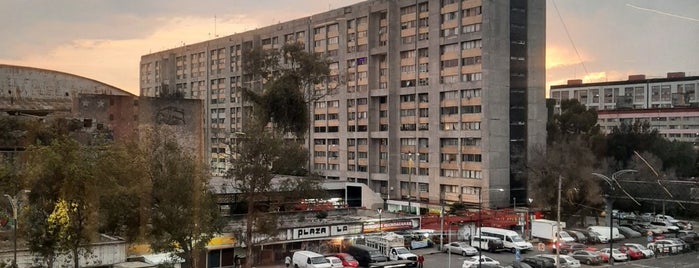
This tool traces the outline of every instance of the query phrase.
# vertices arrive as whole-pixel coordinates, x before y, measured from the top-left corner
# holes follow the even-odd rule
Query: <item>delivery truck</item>
[[[536,237],[545,242],[553,242],[558,240],[557,237],[560,237],[562,242],[573,242],[576,240],[569,235],[568,233],[562,232],[557,236],[558,229],[559,230],[557,222],[549,220],[543,219],[536,219],[532,221],[532,228],[531,233],[532,237]],[[560,225],[561,232],[565,227],[565,223],[561,222]]]

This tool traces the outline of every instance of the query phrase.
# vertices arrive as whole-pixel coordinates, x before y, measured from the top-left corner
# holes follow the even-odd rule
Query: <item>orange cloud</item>
[[[189,17],[185,18],[175,18],[159,22],[164,25],[156,32],[142,39],[111,40],[105,39],[87,39],[75,40],[52,49],[44,54],[36,54],[12,61],[3,61],[3,63],[47,69],[70,73],[99,81],[139,95],[139,64],[141,56],[149,53],[173,48],[188,44],[205,41],[213,38],[213,24],[210,18],[202,18]],[[235,21],[219,22],[217,26],[219,36],[227,35],[236,32],[241,32],[254,23],[240,19]],[[211,34],[205,29],[212,29]]]
[[[576,53],[571,49],[566,49],[556,46],[550,46],[550,45],[546,47],[546,69],[550,69],[557,68],[579,64],[580,61]]]

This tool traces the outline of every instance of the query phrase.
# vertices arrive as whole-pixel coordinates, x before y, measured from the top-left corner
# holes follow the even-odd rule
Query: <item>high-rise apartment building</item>
[[[312,168],[330,179],[365,183],[388,200],[389,208],[407,210],[409,198],[412,206],[427,208],[446,202],[477,203],[480,195],[486,206],[505,207],[515,202],[523,204],[527,198],[527,174],[524,168],[532,149],[545,145],[545,1],[531,0],[373,0],[262,28],[146,55],[141,58],[140,90],[142,95],[158,96],[177,90],[189,98],[205,99],[207,149],[215,172],[225,171],[225,141],[242,128],[241,124],[249,110],[248,104],[241,101],[239,88],[249,81],[241,65],[242,50],[258,45],[268,49],[278,48],[286,42],[301,42],[309,52],[321,54],[331,60],[331,73],[326,83],[314,87],[315,93],[325,96],[312,104],[310,150]]]

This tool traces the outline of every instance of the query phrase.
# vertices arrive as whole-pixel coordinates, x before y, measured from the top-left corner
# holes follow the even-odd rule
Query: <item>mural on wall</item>
[[[184,109],[179,108],[172,106],[169,106],[159,109],[156,115],[156,124],[164,124],[173,126],[184,125],[186,124],[185,119]]]

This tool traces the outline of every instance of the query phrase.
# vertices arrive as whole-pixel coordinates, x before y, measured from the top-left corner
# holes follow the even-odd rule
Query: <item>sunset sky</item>
[[[0,8],[0,63],[50,69],[74,74],[97,80],[138,94],[138,68],[141,55],[210,39],[216,35],[223,36],[338,8],[362,1],[354,0],[144,0],[1,0]],[[625,80],[630,74],[645,74],[649,77],[664,77],[667,72],[684,72],[688,75],[699,75],[699,2],[695,0],[547,0],[547,85],[564,84],[567,79],[582,79],[586,82]]]

